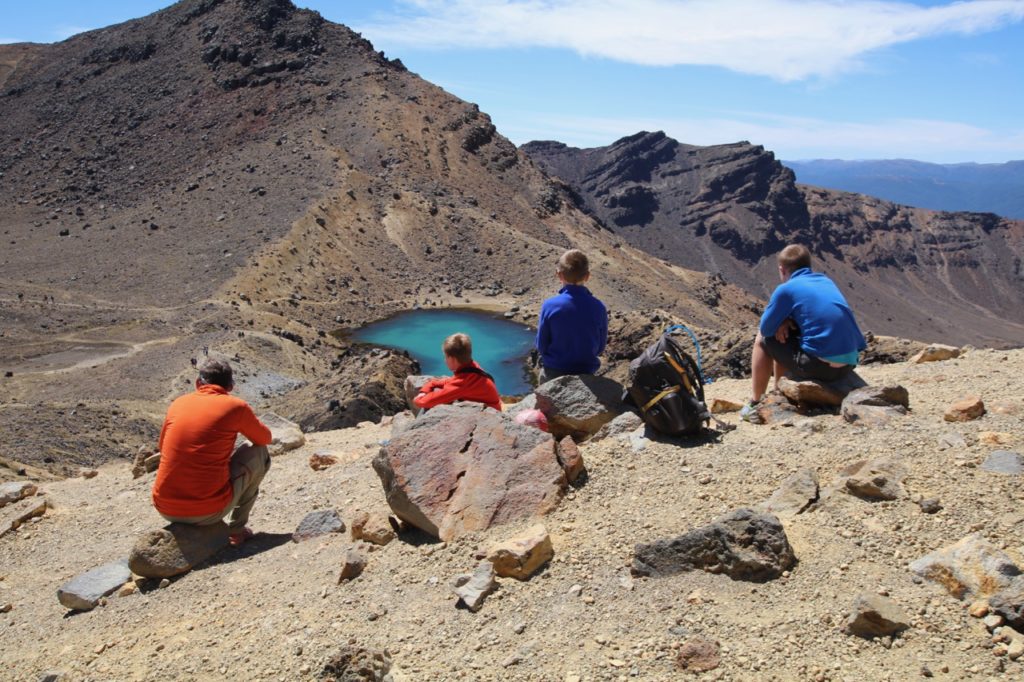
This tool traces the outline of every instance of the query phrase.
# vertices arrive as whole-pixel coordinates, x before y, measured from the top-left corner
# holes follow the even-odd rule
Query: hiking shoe
[[[756,402],[752,401],[748,401],[740,410],[739,414],[742,421],[753,423],[752,418],[757,415],[757,410],[760,405],[760,401]]]

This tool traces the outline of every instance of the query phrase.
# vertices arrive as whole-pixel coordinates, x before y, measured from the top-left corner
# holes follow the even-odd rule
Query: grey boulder
[[[762,582],[776,578],[795,564],[796,559],[780,520],[775,516],[744,508],[721,517],[709,524],[670,540],[661,540],[648,544],[639,544],[635,547],[632,571],[635,576],[664,576],[697,569],[717,574],[724,574],[735,580]]]
[[[537,408],[545,414],[551,434],[558,439],[568,435],[578,440],[594,435],[603,426],[624,411],[625,407],[622,402],[623,386],[608,378],[589,375],[568,375],[556,378],[541,385],[535,391]]]

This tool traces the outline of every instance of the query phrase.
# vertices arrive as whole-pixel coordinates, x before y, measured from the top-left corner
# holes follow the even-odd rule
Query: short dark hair
[[[581,251],[577,249],[570,249],[562,254],[558,261],[557,268],[557,272],[562,275],[566,282],[573,284],[577,284],[583,281],[589,274],[589,261],[586,255]]]
[[[780,251],[777,258],[779,264],[786,272],[791,273],[799,269],[811,267],[811,255],[809,251],[805,246],[797,244],[790,244]]]
[[[456,333],[447,337],[442,344],[442,349],[445,355],[451,357],[461,364],[467,364],[472,361],[472,343],[470,337],[463,333]]]
[[[227,361],[214,359],[210,358],[203,362],[199,369],[199,378],[202,384],[211,384],[219,386],[225,389],[231,389],[233,386],[233,369]]]

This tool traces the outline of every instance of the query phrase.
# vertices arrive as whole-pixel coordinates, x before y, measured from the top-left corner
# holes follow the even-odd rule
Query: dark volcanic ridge
[[[846,293],[866,327],[882,333],[921,339],[995,346],[1018,346],[1024,343],[1024,223],[989,214],[948,213],[916,209],[865,196],[795,184],[794,174],[761,147],[744,142],[703,147],[681,144],[661,133],[642,132],[602,148],[576,149],[557,142],[530,142],[521,148],[547,172],[564,180],[576,195],[578,205],[632,245],[683,267],[718,274],[759,297],[768,296],[776,281],[773,255],[788,242],[807,244]]]

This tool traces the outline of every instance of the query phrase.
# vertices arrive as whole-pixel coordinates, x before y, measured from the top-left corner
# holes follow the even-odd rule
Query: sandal
[[[254,532],[248,527],[245,527],[240,531],[230,534],[228,538],[229,544],[233,547],[237,547],[243,544],[254,536]]]

